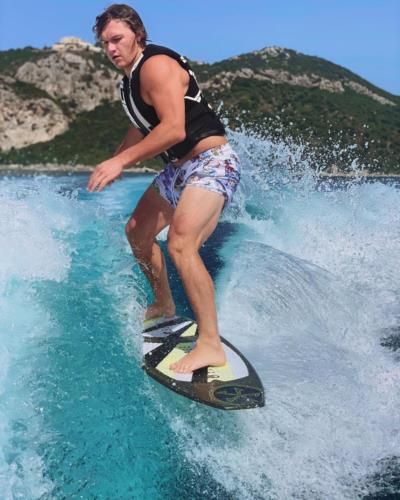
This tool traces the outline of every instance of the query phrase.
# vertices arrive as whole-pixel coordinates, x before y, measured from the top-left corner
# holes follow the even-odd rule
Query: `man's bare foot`
[[[199,338],[196,343],[196,345],[193,350],[174,363],[170,365],[170,369],[178,373],[188,373],[200,368],[208,366],[223,366],[226,362],[226,357],[222,345],[220,341],[214,342],[204,341],[204,339]]]
[[[166,305],[162,304],[159,304],[155,302],[147,307],[145,315],[145,320],[154,319],[154,318],[163,317],[169,318],[174,316],[176,309],[174,303]]]

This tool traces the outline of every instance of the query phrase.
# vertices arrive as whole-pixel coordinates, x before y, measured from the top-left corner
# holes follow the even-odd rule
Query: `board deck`
[[[187,374],[176,373],[169,369],[170,365],[182,357],[193,348],[197,335],[197,325],[192,319],[184,317],[175,317],[170,319],[145,320],[143,334],[143,367],[150,376],[170,389],[188,398],[207,405],[226,410],[255,408],[264,406],[265,402],[263,386],[256,372],[249,362],[234,346],[221,336],[228,363],[220,367],[206,367]]]

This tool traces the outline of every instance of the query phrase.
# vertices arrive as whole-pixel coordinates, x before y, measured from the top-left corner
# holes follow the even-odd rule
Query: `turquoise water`
[[[283,146],[238,135],[233,138],[244,162],[245,172],[240,192],[202,253],[216,283],[221,332],[247,355],[261,375],[266,391],[266,408],[235,413],[223,412],[186,400],[149,379],[141,369],[140,325],[149,290],[124,238],[124,225],[151,176],[126,177],[101,194],[86,193],[86,176],[1,177],[0,247],[1,255],[0,286],[0,498],[108,498],[112,499],[233,498],[377,498],[398,492],[400,369],[398,362],[399,317],[400,191],[395,181],[317,182],[305,161],[296,167],[296,176],[284,166],[286,157],[297,152]],[[169,261],[169,272],[180,313],[191,314],[175,271]],[[163,247],[167,235],[159,235]]]

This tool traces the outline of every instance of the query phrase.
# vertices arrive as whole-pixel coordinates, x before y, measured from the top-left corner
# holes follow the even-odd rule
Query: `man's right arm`
[[[106,162],[111,162],[113,158],[133,146],[137,144],[144,138],[144,134],[138,129],[132,126],[130,126],[123,140],[116,150],[114,154],[110,159],[106,160]],[[97,166],[94,171],[91,175],[88,184],[88,190],[90,191],[94,190],[96,184],[93,184],[93,179],[96,179],[98,168]],[[118,176],[116,175],[114,179]]]
[[[131,126],[128,130],[123,140],[116,150],[114,154],[114,156],[115,156],[124,151],[128,148],[133,146],[140,142],[143,138],[144,136],[140,130],[135,128],[136,127]]]

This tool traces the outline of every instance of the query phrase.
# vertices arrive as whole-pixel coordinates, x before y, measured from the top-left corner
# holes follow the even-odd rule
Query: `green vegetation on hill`
[[[48,49],[36,49],[32,47],[26,47],[21,49],[12,49],[5,51],[0,51],[0,73],[2,74],[13,75],[18,68],[23,64],[27,62],[34,62],[40,59],[48,56],[52,51]]]
[[[11,87],[18,96],[24,99],[45,98],[54,100],[48,93],[40,89],[32,84],[20,81],[16,81],[11,84]]]
[[[304,143],[308,142],[311,148],[326,152],[326,146],[336,145],[341,148],[356,145],[353,155],[360,163],[364,163],[372,171],[400,172],[400,106],[384,106],[373,100],[350,89],[343,93],[334,93],[314,88],[308,88],[284,84],[275,85],[269,82],[251,79],[237,78],[228,92],[213,92],[213,101],[224,101],[224,113],[228,118],[231,126],[240,128],[243,123],[260,131],[271,133],[277,128],[283,128],[283,136],[288,135]],[[346,158],[331,158],[332,163],[336,163],[339,168],[344,169],[349,166]]]
[[[254,52],[212,64],[192,64],[200,81],[222,82],[225,74],[240,72],[245,68],[252,70],[256,76],[252,78],[236,77],[229,88],[222,85],[209,91],[209,100],[223,104],[224,115],[228,118],[230,126],[240,128],[243,124],[260,132],[276,135],[275,130],[279,129],[282,136],[288,136],[324,153],[326,160],[336,164],[341,170],[349,167],[348,156],[342,158],[336,157],[326,158],[326,151],[331,147],[352,149],[353,158],[366,165],[371,171],[400,172],[400,98],[380,89],[346,69],[318,57],[309,56],[287,49],[279,50],[273,55],[264,51]],[[264,70],[280,70],[295,75],[309,75],[344,84],[345,92],[332,92],[316,87],[311,88],[285,83],[273,83],[264,79],[257,79],[257,74],[263,75]],[[359,84],[375,94],[396,104],[395,106],[381,103],[346,86],[349,81]]]

